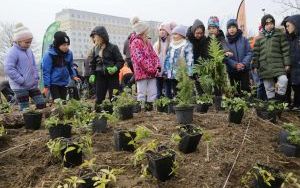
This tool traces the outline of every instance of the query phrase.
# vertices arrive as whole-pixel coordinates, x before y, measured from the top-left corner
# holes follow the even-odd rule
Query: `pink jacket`
[[[131,58],[133,62],[134,72],[136,82],[137,81],[145,79],[149,79],[154,78],[158,75],[158,69],[161,69],[159,59],[152,46],[150,42],[145,43],[141,37],[141,36],[134,34],[132,34],[130,38],[130,42],[129,46],[130,50]]]

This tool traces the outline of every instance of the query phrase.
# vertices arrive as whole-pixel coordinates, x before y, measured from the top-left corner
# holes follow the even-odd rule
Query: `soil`
[[[210,110],[208,114],[194,114],[194,124],[200,127],[212,136],[209,146],[209,160],[207,160],[207,143],[202,138],[195,153],[187,154],[183,154],[179,152],[176,144],[170,141],[172,133],[177,133],[177,125],[175,115],[153,112],[143,112],[134,115],[134,118],[126,121],[121,121],[114,125],[110,125],[110,129],[105,133],[93,134],[93,152],[92,156],[85,156],[84,159],[96,158],[96,164],[101,165],[106,165],[116,168],[124,167],[124,172],[117,176],[117,181],[115,187],[126,188],[162,187],[171,188],[175,187],[182,188],[187,187],[208,188],[219,188],[223,186],[239,150],[241,149],[240,155],[231,174],[227,186],[233,188],[242,187],[240,182],[241,178],[251,167],[257,163],[265,164],[280,169],[283,173],[293,172],[300,181],[300,158],[288,158],[278,151],[278,136],[283,122],[293,122],[299,125],[299,114],[288,112],[284,112],[281,119],[276,125],[256,117],[254,110],[246,114],[241,125],[229,124],[227,119],[229,115],[225,112],[216,113]],[[0,144],[0,187],[10,188],[25,187],[36,187],[40,188],[53,187],[63,183],[64,179],[73,175],[78,175],[80,171],[78,167],[71,169],[64,169],[61,161],[52,157],[46,145],[49,138],[48,130],[42,128],[36,131],[25,130],[24,127],[17,129],[12,129],[8,127],[5,144]],[[127,152],[118,152],[114,150],[113,130],[119,128],[135,129],[139,124],[150,129],[154,133],[150,139],[156,139],[161,143],[175,150],[179,168],[176,175],[166,182],[159,182],[152,178],[141,178],[140,167],[134,167],[132,161],[133,153]],[[249,127],[244,146],[240,148],[248,123]],[[20,116],[16,114],[9,117],[20,121]],[[77,137],[79,133],[73,133],[73,137]],[[8,118],[7,114],[4,118]]]

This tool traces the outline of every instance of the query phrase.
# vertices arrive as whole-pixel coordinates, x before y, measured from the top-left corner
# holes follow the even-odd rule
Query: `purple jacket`
[[[34,55],[31,49],[25,49],[21,48],[18,44],[14,43],[12,47],[10,49],[5,59],[4,66],[4,70],[6,75],[8,76],[9,80],[10,87],[14,90],[21,90],[25,89],[27,90],[38,87],[38,79],[39,81],[38,70],[35,61]]]

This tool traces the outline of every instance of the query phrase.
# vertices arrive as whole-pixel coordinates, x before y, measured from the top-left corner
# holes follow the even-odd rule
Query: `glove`
[[[42,92],[46,97],[47,93],[48,95],[49,89],[48,87],[44,87],[43,91]]]
[[[118,70],[119,69],[115,66],[111,67],[108,67],[107,70],[110,75],[111,75],[115,74]]]
[[[95,82],[95,80],[96,78],[94,74],[89,77],[89,82],[90,84],[94,84]]]

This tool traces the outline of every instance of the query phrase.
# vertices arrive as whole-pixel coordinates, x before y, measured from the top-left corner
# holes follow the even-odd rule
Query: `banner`
[[[243,1],[241,2],[237,13],[237,17],[236,17],[239,27],[243,32],[244,36],[247,36],[248,34],[248,32],[246,22],[246,17],[245,0],[241,0]]]

